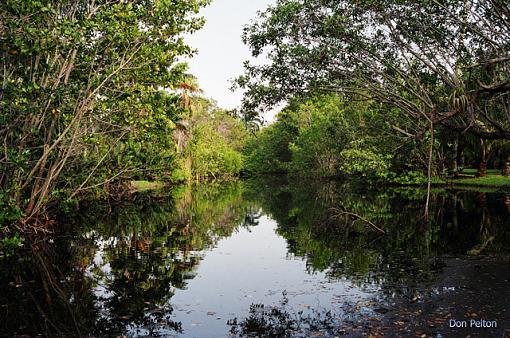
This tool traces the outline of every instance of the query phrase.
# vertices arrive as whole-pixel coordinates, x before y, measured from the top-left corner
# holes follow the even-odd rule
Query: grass
[[[483,177],[477,177],[449,179],[447,182],[456,186],[486,187],[499,188],[510,188],[510,176],[502,176],[499,169],[487,169],[487,176]],[[474,176],[478,171],[477,169],[463,169],[460,173],[468,175],[470,174]]]
[[[475,175],[478,171],[478,169],[471,168],[467,168],[460,171],[461,174],[468,174]],[[488,175],[498,174],[502,171],[498,169],[487,169],[487,173]]]
[[[448,181],[451,183],[461,185],[481,186],[504,187],[510,187],[510,177],[506,177],[501,175],[496,175],[488,175],[484,177],[473,178],[453,179]]]
[[[139,180],[141,181],[133,181],[132,180],[131,185],[133,189],[134,190],[138,192],[153,190],[157,190],[162,188],[166,185],[164,183],[156,181],[154,182]]]

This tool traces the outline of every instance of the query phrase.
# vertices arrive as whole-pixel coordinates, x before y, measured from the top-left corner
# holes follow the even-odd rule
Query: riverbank
[[[510,177],[499,175],[501,174],[487,174],[487,176],[481,177],[468,177],[448,179],[446,182],[455,186],[485,187],[498,188],[506,188],[510,189]]]
[[[431,183],[433,187],[455,188],[453,189],[487,192],[510,191],[510,176],[504,176],[500,174],[500,170],[494,169],[488,170],[486,176],[482,177],[476,177],[477,171],[476,169],[464,169],[459,174],[459,176],[442,178],[440,177],[432,177]],[[414,182],[408,184],[403,181],[397,181],[396,185],[405,186],[424,186],[427,182],[425,178],[423,178],[420,183]]]
[[[130,184],[130,188],[132,191],[139,192],[149,191],[154,190],[158,190],[163,188],[168,185],[160,181],[151,181],[141,180],[137,180],[135,181],[131,181]]]

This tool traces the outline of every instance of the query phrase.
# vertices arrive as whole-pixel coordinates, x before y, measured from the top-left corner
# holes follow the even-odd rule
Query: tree
[[[284,110],[277,115],[277,121],[257,134],[245,147],[246,160],[245,168],[250,173],[265,173],[285,171],[297,176],[329,177],[347,174],[375,178],[390,171],[393,159],[399,160],[399,156],[393,156],[393,150],[399,141],[390,126],[395,116],[390,112],[386,112],[385,119],[380,118],[381,114],[370,102],[346,102],[342,96],[334,94],[324,95],[318,94],[309,99],[293,99]]]
[[[281,0],[260,14],[259,20],[244,29],[244,41],[251,49],[253,56],[267,55],[270,63],[261,65],[245,64],[245,74],[237,79],[237,85],[246,90],[244,108],[246,112],[259,111],[298,95],[302,95],[319,90],[361,95],[398,109],[402,114],[402,125],[395,125],[395,129],[409,137],[422,137],[425,130],[441,125],[456,132],[467,132],[486,139],[510,139],[510,32],[510,8],[508,2],[503,0],[396,1],[392,0],[335,1],[331,0]]]
[[[0,77],[0,138],[2,142],[0,153],[0,189],[9,191],[25,214],[27,222],[41,213],[59,190],[63,189],[73,192],[105,183],[94,179],[95,175],[119,148],[119,144],[137,135],[171,129],[176,112],[175,106],[160,106],[161,88],[170,88],[183,81],[186,65],[177,61],[179,57],[192,55],[192,51],[183,41],[182,34],[194,32],[202,26],[203,20],[195,16],[201,6],[207,4],[208,0],[140,0],[118,1],[95,0],[35,1],[8,0],[0,3],[0,61],[2,70]],[[106,173],[108,181],[134,168],[112,165]]]
[[[246,137],[246,132],[242,125],[241,121],[231,115],[226,111],[217,107],[215,102],[201,98],[195,98],[192,102],[192,138],[189,145],[189,154],[191,165],[192,175],[197,178],[215,177],[225,175],[236,175],[241,171],[243,160],[241,152],[244,145],[244,141]]]

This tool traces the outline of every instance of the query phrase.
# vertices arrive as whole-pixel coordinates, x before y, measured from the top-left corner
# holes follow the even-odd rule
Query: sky
[[[231,92],[231,80],[238,76],[243,74],[243,62],[251,58],[248,46],[244,45],[241,38],[243,26],[257,17],[257,11],[266,9],[268,5],[275,3],[275,0],[213,0],[211,4],[202,10],[200,14],[206,18],[206,25],[199,31],[186,38],[187,43],[199,52],[188,62],[190,66],[190,73],[197,76],[200,88],[204,91],[204,95],[217,101],[218,105],[223,108],[232,109],[239,106],[242,98],[242,92]]]

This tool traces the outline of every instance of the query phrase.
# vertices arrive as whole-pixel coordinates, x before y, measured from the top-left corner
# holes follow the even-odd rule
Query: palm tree
[[[180,99],[182,107],[184,108],[179,120],[176,123],[176,128],[174,133],[174,137],[176,141],[176,149],[178,154],[182,154],[188,141],[192,138],[192,112],[191,99],[193,94],[202,92],[198,85],[197,78],[191,74],[187,74],[184,80],[177,85],[177,89],[180,93]]]

